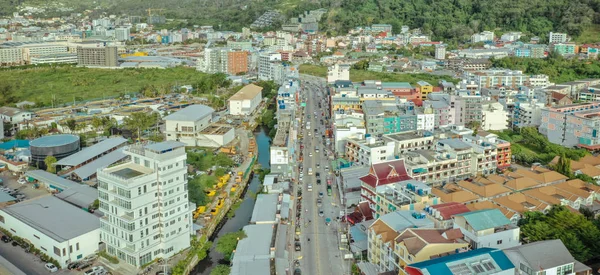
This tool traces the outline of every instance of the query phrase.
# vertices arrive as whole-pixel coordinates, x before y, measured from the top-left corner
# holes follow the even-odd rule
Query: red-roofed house
[[[397,160],[393,160],[372,164],[370,168],[369,174],[360,178],[361,182],[361,200],[368,202],[371,208],[375,207],[376,187],[400,182],[411,179],[406,170],[405,164],[403,159],[399,159]]]
[[[465,213],[470,211],[463,203],[455,202],[446,203],[430,206],[426,209],[428,217],[433,220],[436,228],[445,228],[443,229],[451,228],[453,224],[452,216],[458,214]]]

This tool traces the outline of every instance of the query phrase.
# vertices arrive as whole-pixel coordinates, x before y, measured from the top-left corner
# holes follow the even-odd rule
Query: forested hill
[[[357,26],[365,26],[375,23],[389,23],[398,31],[403,24],[413,28],[421,28],[425,33],[433,35],[433,39],[463,39],[476,32],[484,30],[519,31],[528,32],[543,38],[551,31],[566,32],[570,35],[576,37],[584,30],[593,24],[600,24],[600,0],[581,0],[577,1],[561,0],[381,0],[206,0],[63,0],[67,3],[89,2],[107,7],[107,11],[117,14],[123,13],[145,15],[147,8],[166,8],[165,15],[169,18],[185,18],[189,24],[209,24],[226,29],[238,30],[248,25],[265,11],[271,9],[279,10],[288,17],[307,10],[321,7],[329,10],[328,16],[323,19],[328,23],[323,25],[332,33],[344,33]],[[8,5],[23,0],[0,0],[0,8]]]

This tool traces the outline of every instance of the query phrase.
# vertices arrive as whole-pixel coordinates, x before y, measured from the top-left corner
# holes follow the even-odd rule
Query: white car
[[[19,180],[17,182],[20,184],[25,184],[26,182],[27,181],[23,178],[19,178]]]
[[[52,272],[57,272],[58,270],[58,269],[54,264],[50,263],[47,263],[46,262],[45,267],[49,272],[54,273]]]

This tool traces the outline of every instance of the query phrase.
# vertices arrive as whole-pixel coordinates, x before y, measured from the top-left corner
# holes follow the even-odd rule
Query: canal
[[[198,264],[191,273],[194,275],[209,275],[211,270],[219,264],[227,264],[222,254],[216,251],[215,248],[218,238],[227,233],[234,232],[241,230],[244,226],[249,224],[253,210],[255,202],[251,195],[258,193],[260,184],[258,173],[251,180],[247,190],[244,195],[243,202],[237,210],[234,217],[226,220],[226,222],[218,232],[215,239],[213,240],[213,246],[208,253],[208,257],[198,263]],[[270,150],[270,139],[266,132],[263,128],[258,128],[261,130],[257,132],[256,131],[255,136],[258,149],[258,162],[262,168],[269,168]]]

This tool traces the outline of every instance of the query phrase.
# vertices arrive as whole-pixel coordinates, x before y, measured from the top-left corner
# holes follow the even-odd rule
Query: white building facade
[[[108,168],[98,172],[98,184],[100,208],[105,214],[101,221],[101,229],[102,239],[106,244],[107,253],[133,266],[140,267],[158,258],[169,258],[190,246],[190,235],[193,234],[191,212],[189,204],[187,186],[187,170],[185,144],[180,142],[166,141],[145,146],[139,145],[133,145],[124,152],[132,157],[130,162]]]
[[[350,75],[349,73],[350,69],[350,65],[344,64],[334,64],[328,68],[327,82],[329,83],[333,83],[339,80],[346,80],[346,81],[350,80]]]

